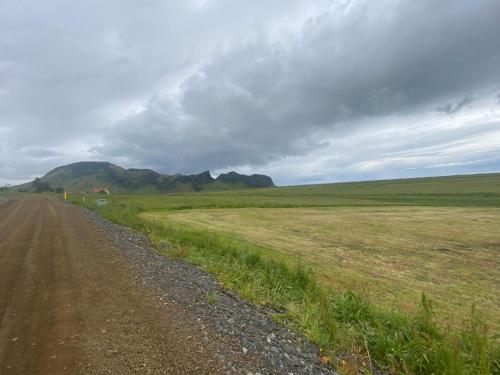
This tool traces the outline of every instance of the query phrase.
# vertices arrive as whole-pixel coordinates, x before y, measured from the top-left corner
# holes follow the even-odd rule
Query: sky
[[[0,184],[15,184],[31,180],[58,166],[82,160],[110,161],[125,167],[151,168],[163,173],[196,173],[209,169],[213,175],[229,171],[268,174],[281,185],[492,172],[500,172],[500,0],[382,0],[378,1],[362,0],[71,0],[1,0],[0,5]]]

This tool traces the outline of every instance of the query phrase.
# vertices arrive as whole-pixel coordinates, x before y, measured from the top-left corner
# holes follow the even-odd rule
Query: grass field
[[[112,196],[116,203],[136,206],[146,210],[172,210],[198,208],[231,208],[254,207],[268,208],[311,207],[363,206],[398,205],[452,207],[500,207],[500,174],[487,174],[485,175],[461,176],[438,178],[395,180],[315,185],[273,188],[260,190],[244,190],[217,192],[186,193],[162,195],[132,195]]]
[[[396,307],[405,311],[414,310],[423,290],[436,301],[436,310],[439,316],[454,323],[461,322],[463,316],[468,314],[471,305],[475,302],[487,316],[493,328],[500,328],[500,256],[500,209],[493,209],[417,207],[390,207],[350,208],[343,207],[321,209],[297,208],[194,210],[160,213],[144,213],[143,217],[168,223],[173,222],[245,240],[279,254],[290,263],[296,262],[298,256],[304,265],[313,269],[314,273],[324,285],[340,291],[353,290],[374,302]]]
[[[347,352],[361,360],[345,366],[332,361],[344,373],[353,373],[360,362],[372,361],[391,373],[432,374],[486,374],[500,372],[499,321],[500,181],[500,174],[439,178],[383,181],[235,191],[158,195],[127,195],[110,197],[108,206],[98,208],[88,199],[88,206],[110,219],[149,234],[160,252],[174,258],[185,258],[215,275],[225,287],[236,291],[253,303],[272,308],[275,319],[304,333],[326,350],[325,358]]]

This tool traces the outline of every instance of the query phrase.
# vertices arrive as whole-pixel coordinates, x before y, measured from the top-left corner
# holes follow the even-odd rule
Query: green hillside
[[[108,162],[78,162],[56,168],[41,177],[41,181],[48,183],[53,188],[61,187],[71,192],[88,192],[94,189],[106,188],[115,193],[154,193],[200,191],[205,190],[225,190],[243,188],[261,188],[274,186],[273,180],[269,176],[259,175],[246,176],[233,172],[219,175],[215,180],[208,171],[191,175],[166,175],[147,169],[125,169]],[[33,190],[32,182],[13,188],[29,191]]]

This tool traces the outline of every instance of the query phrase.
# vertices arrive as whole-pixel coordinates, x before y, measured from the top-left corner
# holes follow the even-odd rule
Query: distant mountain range
[[[108,162],[86,162],[82,161],[53,169],[40,179],[43,183],[48,183],[53,188],[64,188],[73,192],[88,192],[93,190],[106,188],[112,192],[171,192],[225,190],[245,188],[264,188],[274,186],[273,180],[268,176],[255,174],[249,176],[231,172],[219,175],[215,180],[208,171],[190,175],[182,175],[178,174],[170,175],[161,174],[149,169],[126,169]],[[27,183],[12,188],[18,190],[34,191],[33,183]]]

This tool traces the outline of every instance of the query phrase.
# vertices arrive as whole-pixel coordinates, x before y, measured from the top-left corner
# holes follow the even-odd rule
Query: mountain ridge
[[[275,186],[273,180],[268,176],[257,174],[245,175],[234,172],[225,173],[213,178],[208,170],[197,174],[184,175],[180,174],[163,174],[150,169],[133,168],[127,169],[106,161],[82,161],[54,168],[39,179],[49,184],[53,188],[62,188],[76,192],[85,192],[105,187],[113,192],[158,192],[163,193],[193,191],[228,190],[242,188],[263,188]],[[14,188],[33,191],[32,181]]]

